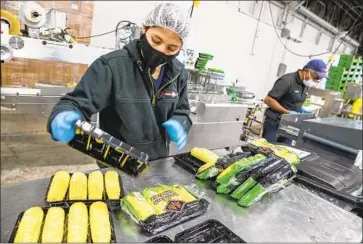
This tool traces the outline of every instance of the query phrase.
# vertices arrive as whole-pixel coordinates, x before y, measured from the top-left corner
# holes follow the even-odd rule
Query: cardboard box
[[[83,15],[69,13],[68,15],[67,13],[67,17],[66,26],[72,28],[67,32],[70,34],[77,37],[82,37],[77,40],[78,43],[86,44],[90,44],[90,38],[81,38],[83,37],[87,37],[91,36],[92,26],[92,17],[83,16]]]
[[[5,87],[34,87],[35,83],[39,82],[47,84],[60,85],[65,85],[73,81],[77,83],[82,77],[89,65],[83,64],[76,64],[63,62],[51,61],[29,59],[17,58],[16,59],[1,65],[1,85]]]

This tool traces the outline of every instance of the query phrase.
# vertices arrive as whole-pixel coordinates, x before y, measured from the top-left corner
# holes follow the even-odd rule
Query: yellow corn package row
[[[118,173],[115,171],[107,171],[104,176],[101,171],[97,170],[92,172],[87,176],[85,173],[79,172],[74,173],[71,177],[67,171],[60,171],[56,172],[50,184],[49,190],[46,198],[48,202],[66,201],[67,190],[68,192],[68,200],[102,200],[107,196],[108,199],[115,200],[119,200],[121,196],[121,184]]]
[[[38,207],[33,207],[25,211],[23,216],[20,221],[18,227],[14,240],[14,243],[37,243],[40,241],[43,243],[60,243],[64,240],[68,243],[84,243],[89,242],[91,237],[92,243],[109,243],[111,240],[111,224],[107,204],[101,201],[92,203],[88,211],[87,206],[81,202],[73,203],[69,209],[66,224],[65,221],[65,209],[58,207],[51,207],[47,212],[44,222],[44,226],[42,227],[44,216],[44,212],[42,208]],[[90,225],[90,233],[87,231]],[[65,237],[65,232],[67,233]]]

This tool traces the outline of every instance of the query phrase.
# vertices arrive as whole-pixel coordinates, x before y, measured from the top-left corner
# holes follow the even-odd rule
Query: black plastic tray
[[[19,225],[20,222],[25,212],[26,211],[22,211],[19,215],[17,219],[11,235],[9,241],[9,243],[14,243],[14,241]],[[113,220],[111,214],[110,207],[109,209],[109,215],[111,227],[111,243],[117,243]],[[68,207],[62,207],[65,211],[66,214],[65,219],[65,223],[64,228],[65,230],[63,236],[63,242],[61,243],[66,243],[67,231],[66,233],[67,227],[67,218],[70,206],[66,206]],[[44,225],[45,218],[48,211],[51,207],[46,207],[42,208],[44,212],[44,217],[38,242],[39,244],[40,242],[42,233]],[[90,223],[88,226],[88,238],[87,243],[92,243],[91,233],[90,228]],[[89,210],[88,208],[88,212],[89,214]]]
[[[359,168],[354,166],[351,164],[347,164],[343,162],[339,163],[339,164],[319,157],[315,157],[310,160],[305,160],[297,165],[298,172],[297,173],[297,180],[304,184],[306,184],[317,189],[354,204],[361,207],[363,206],[363,199],[362,192],[359,194],[352,195],[353,192],[357,192],[360,187],[361,190],[362,184],[362,172]]]
[[[211,219],[190,228],[179,233],[175,237],[175,242],[178,243],[246,243],[246,242],[217,220]]]
[[[179,154],[174,156],[175,162],[181,167],[193,174],[196,174],[198,170],[201,166],[205,165],[205,163],[198,159],[194,157],[189,152],[187,153]],[[221,158],[217,164],[221,166],[223,169],[227,168],[230,164],[242,158],[246,158],[252,155],[248,152],[244,152],[242,153],[236,153],[228,154]]]
[[[115,200],[108,199],[106,192],[105,185],[105,181],[104,184],[104,189],[103,198],[98,200],[91,200],[87,199],[83,200],[70,200],[68,199],[69,195],[69,187],[68,187],[65,198],[63,201],[50,202],[47,201],[47,197],[51,183],[53,179],[54,175],[51,177],[48,185],[44,200],[50,207],[55,206],[66,207],[73,203],[78,202],[82,202],[86,204],[88,206],[93,203],[98,201],[102,201],[106,203],[111,209],[119,209],[120,207],[120,200],[121,198],[125,196],[124,188],[123,187],[122,180],[119,174],[118,173],[119,179],[121,192],[120,197],[120,199]],[[113,169],[109,169],[99,169],[103,174],[103,175],[108,171],[113,171],[118,172]],[[89,173],[85,173],[88,179],[88,177],[91,172]],[[74,175],[70,172],[70,176]]]
[[[78,120],[75,124],[77,128],[76,135],[68,144],[69,146],[106,164],[120,169],[133,176],[137,176],[143,173],[150,167],[148,155],[125,143],[87,122]]]
[[[164,235],[158,235],[160,236],[156,236],[144,242],[145,243],[173,243],[175,242],[168,237]]]
[[[193,174],[196,174],[199,168],[205,164],[205,163],[198,159],[192,156],[191,156],[190,152],[186,153],[180,154],[174,156],[175,162],[181,167],[189,172]]]

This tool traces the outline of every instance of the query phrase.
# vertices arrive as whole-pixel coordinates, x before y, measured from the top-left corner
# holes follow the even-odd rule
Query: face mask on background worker
[[[157,67],[166,63],[172,60],[178,56],[182,46],[186,39],[190,31],[189,16],[185,14],[186,12],[181,10],[179,6],[167,3],[158,5],[153,11],[151,11],[143,22],[145,32],[140,39],[140,47],[143,60],[143,64],[146,71],[150,69],[150,73],[153,73]]]
[[[309,69],[308,74],[309,75],[305,75],[304,73],[304,77],[303,81],[304,85],[310,88],[313,87],[315,88],[316,87],[319,85],[319,80],[314,80],[312,77],[311,71]]]
[[[312,87],[316,87],[319,85],[320,79],[324,78],[328,78],[327,73],[328,68],[326,64],[323,60],[319,59],[313,59],[308,62],[305,66],[303,70],[303,77],[302,77],[304,85],[310,88]]]

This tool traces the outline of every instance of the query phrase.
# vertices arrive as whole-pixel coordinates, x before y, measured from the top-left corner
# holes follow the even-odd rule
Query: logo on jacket
[[[178,93],[174,92],[169,93],[171,92],[165,92],[161,94],[166,97],[174,97],[178,96]]]

